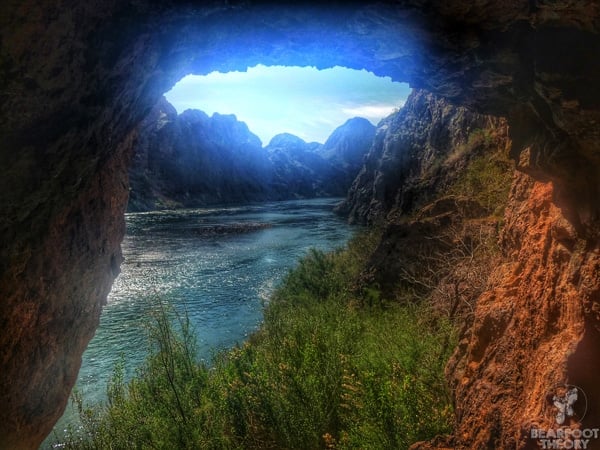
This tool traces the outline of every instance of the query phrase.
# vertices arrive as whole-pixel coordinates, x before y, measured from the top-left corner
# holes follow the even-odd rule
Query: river
[[[106,397],[106,386],[116,363],[124,357],[126,375],[130,377],[145,358],[147,345],[145,327],[150,313],[162,302],[167,302],[180,312],[187,311],[198,338],[199,358],[209,361],[214,353],[243,341],[261,324],[263,303],[284,276],[310,248],[330,250],[343,245],[352,234],[352,227],[332,213],[333,206],[341,199],[312,199],[195,209],[126,214],[127,232],[122,245],[125,260],[105,306],[98,330],[84,354],[77,387],[87,403],[102,402]],[[66,425],[77,420],[74,411],[69,407],[55,428],[59,435]]]

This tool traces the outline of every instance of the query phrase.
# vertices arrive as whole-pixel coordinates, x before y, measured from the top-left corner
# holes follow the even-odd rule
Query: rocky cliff
[[[129,172],[131,189],[129,210],[134,211],[212,204],[217,203],[256,201],[268,198],[268,187],[265,182],[270,175],[270,162],[257,136],[251,133],[243,122],[239,122],[233,115],[214,114],[211,118],[199,110],[188,110],[178,115],[173,107],[163,98],[142,123],[134,150],[134,158]]]
[[[383,238],[372,256],[367,278],[376,283],[386,297],[402,299],[406,290],[420,292],[419,297],[427,298],[446,289],[443,284],[454,277],[461,286],[459,290],[470,296],[459,301],[455,298],[447,299],[443,308],[456,314],[458,308],[475,303],[476,297],[471,290],[480,293],[493,261],[482,256],[477,262],[480,266],[476,276],[471,267],[460,270],[471,273],[466,280],[450,273],[461,265],[461,255],[478,246],[481,250],[499,237],[503,214],[508,202],[508,193],[515,166],[508,158],[510,143],[506,121],[500,118],[474,113],[464,108],[451,105],[444,99],[423,91],[414,91],[403,108],[380,123],[374,143],[344,202],[337,207],[337,213],[348,214],[349,221],[374,224],[383,228]]]
[[[140,125],[132,163],[129,170],[130,186],[129,211],[140,211],[167,208],[190,207],[221,203],[240,203],[258,201],[345,195],[360,166],[363,157],[371,146],[375,127],[365,119],[355,118],[338,127],[324,145],[306,142],[290,134],[277,134],[264,149],[259,138],[250,131],[245,123],[238,121],[235,116],[215,114],[211,117],[199,110],[188,110],[179,115],[164,96]]]
[[[345,196],[361,166],[363,159],[371,147],[375,132],[375,127],[366,119],[357,117],[348,120],[343,124],[335,129],[323,145],[316,143],[306,143],[297,137],[287,134],[275,136],[266,148],[273,164],[274,180],[281,186],[278,190],[284,192],[289,192],[305,196]]]
[[[407,214],[435,197],[438,192],[450,186],[456,177],[470,160],[485,150],[485,138],[490,136],[494,129],[503,126],[500,119],[475,113],[463,107],[454,106],[445,100],[423,91],[413,91],[402,109],[386,118],[379,124],[374,142],[357,177],[354,181],[345,200],[336,210],[341,214],[348,215],[351,222],[371,223],[381,220],[392,210],[397,214]]]
[[[426,90],[477,112],[507,117],[512,142],[511,156],[524,175],[514,180],[502,247],[508,261],[498,269],[499,276],[473,309],[473,326],[465,335],[448,372],[455,381],[456,431],[451,445],[457,448],[536,448],[530,430],[550,423],[547,397],[557,383],[576,383],[586,392],[590,411],[570,427],[597,428],[600,397],[593,375],[598,369],[600,216],[598,202],[600,162],[600,13],[596,0],[477,1],[307,2],[302,7],[251,1],[77,1],[61,2],[6,0],[0,15],[0,165],[0,325],[0,449],[35,449],[62,413],[77,373],[81,353],[94,332],[104,300],[118,269],[127,191],[127,161],[135,128],[164,93],[185,74],[242,69],[260,63],[364,68]]]
[[[473,113],[425,92],[414,92],[403,109],[380,123],[374,144],[340,211],[348,213],[351,220],[383,223],[383,235],[362,281],[376,284],[386,296],[400,301],[417,293],[451,317],[458,317],[461,324],[461,341],[447,367],[447,376],[454,395],[457,425],[455,435],[413,445],[412,449],[533,448],[562,444],[555,430],[576,429],[580,440],[572,436],[564,448],[600,448],[600,439],[583,439],[584,432],[592,436],[600,420],[600,411],[589,403],[599,395],[590,371],[597,363],[600,334],[598,328],[588,329],[582,324],[597,321],[596,303],[600,294],[598,271],[600,264],[597,242],[586,241],[568,216],[569,210],[555,206],[556,188],[549,182],[537,181],[513,167],[504,157],[513,146],[505,120]],[[579,402],[563,424],[557,422],[556,396],[565,396],[565,385],[578,388]]]
[[[340,194],[345,195],[362,166],[365,155],[365,149],[369,150],[372,146],[376,128],[366,119],[357,117],[350,119],[331,134],[322,147],[321,153],[334,167],[343,172],[342,176],[339,180],[340,186],[344,189]]]
[[[277,199],[300,197],[308,198],[322,196],[343,196],[349,185],[347,180],[353,176],[344,167],[337,167],[321,153],[322,145],[317,143],[307,143],[301,139],[290,134],[284,133],[273,137],[265,149],[268,153],[271,164],[271,174],[269,182],[273,197]],[[369,150],[369,145],[362,147],[363,155]]]
[[[592,324],[598,321],[597,303],[600,298],[600,258],[597,241],[587,243],[553,200],[556,193],[552,183],[536,181],[527,175],[517,174],[512,186],[500,242],[504,262],[495,267],[484,292],[478,297],[471,327],[466,332],[446,370],[455,393],[457,426],[452,445],[461,448],[516,448],[531,449],[560,444],[555,437],[543,443],[545,430],[569,429],[586,430],[597,428],[600,421],[599,390],[593,374],[599,362],[600,336],[598,327]],[[557,422],[556,396],[565,396],[564,384],[574,385],[583,391],[573,406],[575,412],[562,423]],[[600,447],[600,439],[594,438],[583,444],[575,434],[566,445],[594,449]]]
[[[600,448],[600,440],[592,437],[600,421],[600,410],[590,405],[599,394],[590,369],[597,366],[600,328],[584,326],[598,319],[596,304],[600,297],[598,240],[585,240],[573,221],[569,209],[556,207],[557,191],[551,182],[537,181],[508,162],[503,155],[516,146],[509,138],[506,120],[477,114],[425,92],[414,92],[403,109],[380,123],[373,146],[340,211],[348,214],[351,220],[384,224],[383,236],[362,281],[376,284],[385,295],[400,301],[417,293],[450,316],[461,318],[461,341],[447,367],[447,376],[455,397],[456,433],[415,445],[411,449],[540,448],[563,444],[554,430],[577,429],[564,448]],[[565,396],[565,384],[578,389],[579,400],[563,423],[557,423],[557,396]],[[593,438],[582,438],[584,432]]]

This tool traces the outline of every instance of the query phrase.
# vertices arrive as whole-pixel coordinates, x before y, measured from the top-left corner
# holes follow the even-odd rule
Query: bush
[[[450,194],[463,196],[476,201],[488,211],[496,217],[502,217],[508,198],[513,172],[511,163],[501,142],[487,130],[477,129],[470,134],[467,145],[470,149],[479,146],[485,149],[484,153],[471,159],[459,178],[449,190]]]
[[[216,357],[210,367],[198,363],[195,357],[195,340],[187,318],[175,318],[163,309],[153,320],[150,329],[152,353],[132,381],[125,384],[119,366],[108,389],[108,403],[85,409],[79,399],[84,433],[71,433],[67,448],[162,449],[211,448],[277,449],[356,448],[391,449],[407,448],[411,443],[450,431],[452,412],[443,376],[444,365],[453,346],[453,328],[441,318],[431,319],[432,312],[427,307],[384,304],[375,286],[363,291],[379,300],[369,307],[351,287],[378,238],[375,233],[354,239],[345,250],[327,254],[313,250],[291,271],[266,308],[263,326],[248,342]]]

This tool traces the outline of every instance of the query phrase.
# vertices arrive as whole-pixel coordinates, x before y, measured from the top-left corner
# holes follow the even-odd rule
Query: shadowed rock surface
[[[418,0],[376,3],[360,2],[279,6],[263,2],[97,1],[46,2],[6,0],[0,14],[0,168],[0,299],[0,449],[35,449],[63,411],[78,370],[81,354],[94,332],[104,300],[118,271],[127,189],[126,171],[135,128],[166,91],[185,74],[241,69],[260,63],[364,68],[426,90],[480,113],[506,116],[510,129],[512,156],[523,174],[513,184],[502,248],[510,262],[500,268],[500,276],[479,301],[474,312],[474,326],[466,332],[448,372],[455,386],[456,430],[452,443],[455,448],[533,448],[526,436],[532,425],[549,426],[553,420],[543,414],[548,387],[569,381],[585,390],[590,405],[600,405],[600,391],[595,375],[600,365],[599,193],[600,147],[600,19],[597,1],[469,1],[425,2]],[[600,418],[596,408],[577,426],[597,428]]]
[[[339,182],[343,189],[340,195],[345,195],[359,171],[362,165],[366,153],[364,149],[370,149],[374,139],[376,128],[367,119],[356,117],[347,121],[333,132],[326,141],[320,151],[323,157],[329,161],[336,168],[342,172]]]
[[[236,116],[215,114],[211,118],[199,110],[187,110],[180,115],[163,97],[140,126],[139,137],[134,150],[134,158],[130,171],[130,188],[129,211],[144,211],[165,208],[190,207],[220,203],[237,203],[263,200],[269,198],[267,179],[270,173],[270,162],[267,154],[263,151],[260,139],[249,131],[245,123],[237,121]]]
[[[343,196],[348,188],[350,183],[343,184],[346,179],[350,179],[357,174],[350,175],[343,168],[339,168],[323,157],[321,151],[322,145],[317,143],[307,143],[301,139],[288,133],[283,133],[273,137],[265,149],[271,164],[271,170],[268,182],[273,198],[280,199],[298,197],[337,196]],[[363,155],[368,151],[369,145],[363,147]]]
[[[475,142],[479,134],[489,133],[503,123],[500,119],[475,113],[463,107],[453,106],[445,100],[423,91],[414,91],[409,97],[404,107],[399,111],[382,120],[377,129],[376,137],[360,171],[348,192],[346,200],[337,207],[337,212],[348,216],[351,222],[372,223],[383,220],[392,209],[396,215],[407,214],[434,198],[436,194],[450,185],[471,158],[485,150],[482,142]]]
[[[375,127],[365,119],[351,119],[335,130],[326,144],[308,143],[297,137],[286,133],[275,136],[264,149],[258,137],[233,115],[214,114],[210,117],[200,110],[186,110],[179,116],[164,96],[140,125],[132,164],[129,170],[130,186],[129,211],[143,211],[170,208],[193,207],[216,204],[333,196],[344,196],[357,173],[363,157],[371,146]]]

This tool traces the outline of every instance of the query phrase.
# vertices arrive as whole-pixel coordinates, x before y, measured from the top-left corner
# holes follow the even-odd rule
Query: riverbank
[[[244,345],[219,354],[210,365],[198,361],[196,340],[190,322],[180,315],[174,321],[164,309],[154,316],[151,329],[151,353],[130,383],[124,382],[122,370],[118,366],[109,386],[107,405],[87,407],[83,398],[79,403],[84,428],[72,433],[65,448],[256,448],[407,448],[411,443],[450,431],[453,412],[442,371],[454,344],[452,326],[425,305],[391,303],[382,298],[376,287],[360,281],[368,258],[379,238],[374,231],[355,237],[345,249],[329,253],[313,251],[302,260],[275,292],[265,310],[263,325]]]
[[[104,308],[99,328],[84,354],[76,388],[89,404],[106,402],[106,387],[115,366],[126,355],[123,367],[125,382],[132,378],[147,355],[147,319],[157,312],[162,301],[180,313],[188,312],[198,340],[198,358],[208,363],[214,354],[243,342],[258,328],[263,319],[263,305],[286,274],[311,247],[327,251],[344,244],[356,229],[331,212],[340,199],[330,198],[215,206],[208,208],[126,214],[127,233],[122,244],[125,260]],[[52,440],[59,441],[64,429],[78,424],[77,410],[69,404],[55,431],[41,448],[48,449]]]

